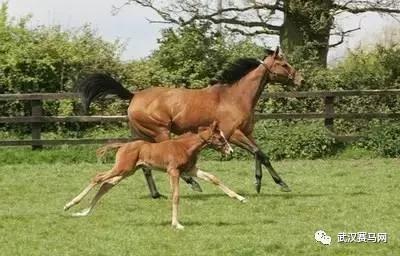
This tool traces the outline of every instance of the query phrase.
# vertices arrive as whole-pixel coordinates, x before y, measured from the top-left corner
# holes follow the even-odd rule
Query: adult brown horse
[[[257,145],[251,134],[253,130],[255,121],[254,116],[254,108],[267,82],[282,82],[300,85],[303,77],[279,53],[279,47],[274,51],[268,51],[263,61],[249,58],[239,59],[222,73],[219,80],[211,86],[203,89],[168,88],[159,87],[149,88],[138,92],[132,93],[111,77],[103,74],[94,74],[82,81],[78,86],[86,111],[93,99],[113,93],[123,99],[130,100],[128,111],[129,124],[132,130],[139,138],[154,142],[159,142],[169,139],[169,133],[180,134],[190,131],[195,132],[200,127],[206,127],[216,120],[229,142],[245,149],[255,155],[256,165],[255,173],[256,181],[256,191],[260,193],[262,176],[261,163],[265,166],[276,183],[280,185],[283,191],[291,191],[273,168],[267,156]],[[151,170],[143,170],[153,198],[160,197],[151,174]],[[188,183],[201,190],[199,185],[190,177],[181,177]]]

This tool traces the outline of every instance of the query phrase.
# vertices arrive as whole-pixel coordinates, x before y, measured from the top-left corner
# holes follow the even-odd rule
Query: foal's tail
[[[96,150],[96,154],[98,158],[102,158],[106,153],[109,149],[117,149],[121,147],[125,144],[127,143],[110,143],[112,144],[108,144],[101,147]]]
[[[124,88],[122,84],[117,81],[109,75],[100,73],[96,73],[90,75],[84,79],[79,82],[77,86],[84,108],[85,112],[87,112],[92,101],[93,101],[100,97],[103,97],[109,94],[117,95],[120,98],[126,100],[130,100],[133,98],[134,94],[125,88]]]

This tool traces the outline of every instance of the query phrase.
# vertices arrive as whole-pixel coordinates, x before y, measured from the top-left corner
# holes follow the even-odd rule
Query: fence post
[[[334,108],[334,101],[335,97],[333,96],[326,96],[324,99],[324,107],[325,107],[324,111],[326,115],[330,115],[335,113]],[[324,122],[325,126],[329,131],[333,132],[334,130],[334,118],[326,117],[325,116]]]
[[[40,116],[44,115],[43,114],[42,105],[42,101],[40,100],[31,100],[31,113],[33,117]],[[41,138],[41,123],[33,123],[31,124],[32,132],[31,130],[32,139],[35,140],[40,140]],[[32,150],[41,149],[43,148],[43,146],[41,142],[35,142],[33,143],[32,144]]]

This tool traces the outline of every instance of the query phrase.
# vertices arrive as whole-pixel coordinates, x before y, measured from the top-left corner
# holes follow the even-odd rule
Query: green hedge
[[[324,126],[320,123],[311,122],[295,123],[290,124],[282,122],[268,121],[259,121],[256,125],[254,133],[255,138],[258,145],[271,159],[276,160],[291,158],[313,159],[327,157],[331,156],[335,154],[344,147],[344,144],[336,141],[332,138],[326,135]],[[236,147],[232,158],[249,159],[253,158],[253,156],[245,150]],[[207,158],[217,159],[221,159],[221,155],[211,150],[207,150],[203,152],[203,156]]]
[[[7,5],[3,4],[0,10],[0,93],[47,92],[73,91],[76,81],[88,73],[98,71],[110,73],[131,90],[140,89],[152,86],[166,86],[196,88],[207,86],[207,82],[215,76],[225,63],[241,56],[263,58],[263,48],[248,39],[239,40],[233,37],[220,35],[210,30],[209,24],[201,24],[165,30],[159,40],[159,47],[148,58],[126,62],[121,62],[120,55],[123,48],[119,42],[107,42],[100,37],[88,26],[68,31],[62,30],[58,27],[43,27],[29,28],[29,18],[15,19],[8,18]],[[307,82],[301,87],[294,87],[287,85],[269,85],[267,91],[299,90],[303,91],[320,90],[340,90],[400,88],[400,47],[394,46],[388,48],[378,47],[370,51],[356,51],[336,66],[328,69],[314,68],[311,63],[302,63],[294,57],[291,61],[301,70]],[[281,122],[266,121],[257,123],[255,135],[260,145],[272,159],[293,158],[316,158],[330,156],[343,149],[344,145],[326,136],[321,122],[305,122],[301,121]],[[395,157],[399,155],[398,129],[396,123],[371,122],[359,120],[351,122],[336,119],[335,128],[342,134],[366,134],[366,139],[357,143],[355,147],[372,151],[380,155]],[[335,101],[335,109],[339,112],[400,112],[400,96],[395,96],[375,97],[345,97]],[[115,134],[130,134],[125,125],[105,126],[100,128],[93,124],[46,124],[42,129],[48,137],[65,137],[104,136],[110,130]],[[288,112],[298,113],[305,112],[319,112],[323,110],[322,99],[266,99],[259,102],[257,110],[267,113]],[[79,103],[68,100],[44,102],[44,111],[46,115],[77,115],[82,113]],[[92,106],[89,113],[101,115],[126,113],[128,102],[104,100]],[[0,103],[0,116],[31,115],[29,102],[15,102]],[[21,138],[29,136],[30,127],[26,125],[1,125],[0,130],[0,138],[13,136]],[[239,157],[249,157],[247,153],[238,149],[235,154]],[[205,152],[204,155],[218,157],[213,153]]]
[[[370,129],[366,131],[364,135],[365,137],[357,143],[357,147],[369,150],[376,153],[376,155],[387,157],[400,157],[400,129],[399,120],[395,121],[389,122],[377,122],[371,125]]]

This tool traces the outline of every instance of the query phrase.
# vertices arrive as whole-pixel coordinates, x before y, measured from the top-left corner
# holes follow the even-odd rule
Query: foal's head
[[[199,131],[199,135],[202,140],[206,143],[206,145],[216,150],[221,152],[226,155],[230,154],[234,151],[233,150],[231,146],[225,137],[222,131],[218,128],[218,124],[215,120],[209,127],[205,128],[200,128]]]
[[[269,77],[270,81],[275,82],[281,82],[285,83],[289,82],[295,85],[299,85],[303,82],[303,78],[301,74],[288,63],[284,56],[279,54],[279,47],[277,47],[275,51],[269,50],[267,53],[267,55],[262,62],[262,63],[269,73]]]

